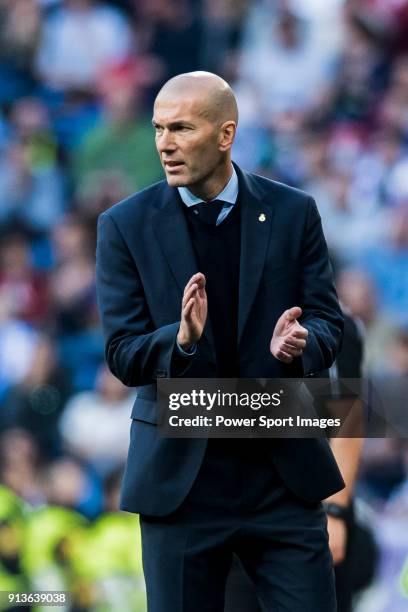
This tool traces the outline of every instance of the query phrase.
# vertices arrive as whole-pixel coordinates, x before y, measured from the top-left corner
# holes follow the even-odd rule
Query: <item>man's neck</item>
[[[215,172],[204,184],[188,186],[188,189],[192,194],[204,201],[209,201],[213,200],[221,193],[228,183],[231,178],[233,171],[232,163],[230,162],[227,168],[223,168],[219,175]]]

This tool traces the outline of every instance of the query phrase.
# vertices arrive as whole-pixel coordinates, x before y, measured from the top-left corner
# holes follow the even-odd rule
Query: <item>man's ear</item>
[[[220,129],[219,148],[220,151],[226,151],[230,149],[232,145],[234,140],[237,127],[235,121],[228,121],[223,123]]]

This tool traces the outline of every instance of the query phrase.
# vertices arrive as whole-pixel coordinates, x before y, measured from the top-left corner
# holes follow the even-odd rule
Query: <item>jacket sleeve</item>
[[[153,324],[145,297],[141,279],[134,261],[116,224],[109,212],[105,212],[98,219],[96,258],[96,281],[98,305],[102,323],[105,343],[105,357],[111,372],[127,386],[136,386],[150,384],[158,378],[180,376],[194,358],[194,354],[183,356],[177,348],[176,339],[180,321],[157,328]]]
[[[343,317],[334,285],[332,271],[326,243],[321,224],[321,220],[314,200],[309,198],[309,208],[303,243],[301,281],[301,305],[303,312],[300,322],[307,329],[309,333],[305,349],[301,358],[304,376],[312,376],[331,366],[340,348],[343,330]]]

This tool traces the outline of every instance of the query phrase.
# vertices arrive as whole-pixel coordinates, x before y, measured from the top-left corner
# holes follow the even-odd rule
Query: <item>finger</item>
[[[299,326],[299,327],[292,331],[291,334],[292,337],[302,339],[307,339],[309,333],[307,329],[301,326]]]
[[[186,287],[191,284],[193,283],[197,283],[200,287],[205,285],[206,280],[204,274],[200,272],[194,274],[189,281]]]
[[[303,350],[295,347],[289,346],[285,343],[283,343],[282,349],[288,354],[292,356],[293,357],[298,357],[302,354]]]
[[[192,297],[193,297],[197,290],[197,284],[193,283],[190,287],[185,293],[183,297],[182,303],[182,307],[184,307]]]
[[[186,285],[184,289],[184,294],[190,289],[193,284],[198,284],[199,277],[198,279],[198,274],[196,274],[192,276]]]
[[[297,346],[294,341],[293,343],[290,339],[284,339],[282,343],[282,348],[285,350],[291,350],[298,351],[298,350],[302,351],[304,347],[300,346]]]
[[[193,296],[187,303],[183,309],[182,312],[182,316],[185,320],[189,320],[191,315],[192,310],[195,303],[195,299]]]
[[[199,285],[203,283],[203,279],[205,282],[205,276],[201,273],[195,273],[189,280],[186,285],[184,289],[184,293],[189,289],[191,285],[195,283]]]
[[[289,347],[296,349],[300,349],[302,350],[304,349],[306,345],[306,340],[294,338],[290,336],[284,340],[285,344]]]
[[[302,314],[302,309],[299,307],[295,306],[285,311],[285,316],[287,321],[293,321],[299,318]]]
[[[285,340],[285,341],[282,342],[282,344],[281,348],[285,351],[292,355],[295,353],[300,353],[304,350],[303,349],[302,347],[295,346],[293,345],[289,342]]]
[[[186,285],[185,285],[183,294],[185,294],[189,289],[193,283],[196,283],[196,276],[198,275],[193,275],[189,280]]]
[[[200,287],[199,285],[198,290],[198,294],[202,300],[206,298],[205,281],[204,282],[203,286]]]
[[[285,351],[283,349],[279,349],[276,354],[276,358],[281,361],[288,364],[292,362],[293,361],[293,357]]]
[[[196,297],[197,289],[194,290],[188,293],[188,295],[183,298],[182,305],[182,309],[185,307],[190,300],[191,298],[195,298]]]
[[[205,287],[206,283],[206,278],[204,274],[200,273],[198,273],[196,281],[198,285],[199,289],[203,289]]]

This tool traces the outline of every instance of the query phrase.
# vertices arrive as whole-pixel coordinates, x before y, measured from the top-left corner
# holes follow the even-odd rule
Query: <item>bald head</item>
[[[178,75],[167,81],[158,94],[156,101],[183,99],[189,99],[196,101],[197,107],[197,111],[203,116],[215,124],[220,125],[227,121],[233,121],[236,125],[238,122],[238,109],[235,96],[229,84],[223,79],[217,75],[209,72],[197,71]]]
[[[228,83],[215,74],[204,72],[193,72],[175,76],[163,86],[155,100],[152,123],[155,129],[155,141],[166,175],[169,185],[175,187],[186,186],[196,195],[205,200],[213,199],[226,185],[232,173],[231,151],[236,131],[238,114],[235,97]]]

